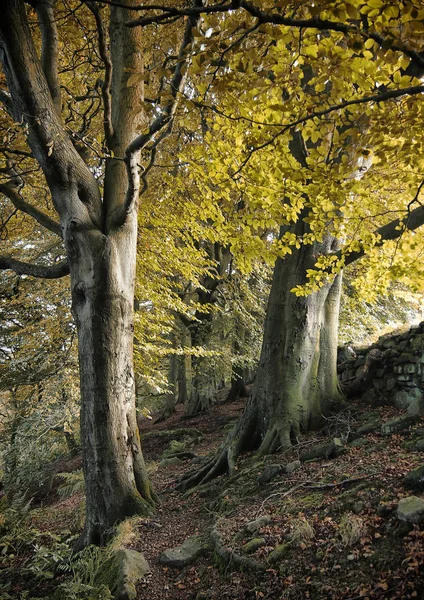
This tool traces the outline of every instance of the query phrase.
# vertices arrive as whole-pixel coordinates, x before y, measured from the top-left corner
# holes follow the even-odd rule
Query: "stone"
[[[284,470],[286,474],[290,474],[299,469],[301,465],[301,461],[297,460],[294,461],[289,463],[288,463],[285,465]]]
[[[412,489],[421,491],[424,490],[424,465],[414,470],[409,472],[405,475],[404,482],[405,487]]]
[[[285,544],[280,544],[275,547],[273,551],[269,554],[268,559],[268,561],[272,564],[274,564],[280,561],[289,553],[291,545],[290,543],[283,543]]]
[[[395,378],[392,377],[386,380],[386,385],[385,387],[386,391],[390,391],[394,389],[396,386],[397,382]]]
[[[159,464],[159,467],[164,468],[181,464],[182,462],[180,458],[173,456],[175,457],[167,458],[163,459]]]
[[[364,355],[360,355],[362,356],[358,356],[358,357],[354,364],[354,367],[357,368],[365,364],[366,358]]]
[[[402,352],[398,358],[397,357],[397,362],[398,364],[409,363],[413,363],[417,362],[417,361],[416,357],[412,354],[407,352]]]
[[[167,550],[162,553],[159,558],[159,562],[164,566],[181,569],[193,563],[197,558],[203,554],[206,550],[204,540],[199,536],[193,536],[188,538],[179,546]]]
[[[412,377],[410,374],[402,374],[397,377],[398,382],[403,383],[411,381]]]
[[[271,517],[267,515],[262,515],[264,516],[259,517],[253,521],[247,523],[244,528],[245,531],[252,534],[253,533],[262,527],[269,525],[272,521]]]
[[[414,496],[403,498],[399,501],[397,511],[397,515],[399,520],[404,521],[408,523],[412,523],[416,524],[422,522],[424,519],[424,499]]]
[[[309,450],[302,452],[300,456],[300,461],[304,462],[312,460],[324,459],[328,459],[334,457],[337,453],[337,448],[335,443],[333,441],[320,444],[315,446]]]
[[[278,476],[285,472],[284,467],[280,464],[273,464],[275,465],[270,465],[266,467],[260,475],[259,475],[257,480],[259,485],[263,485],[269,482],[274,479]]]
[[[102,584],[107,585],[116,600],[135,600],[137,596],[136,584],[142,580],[144,576],[149,570],[149,566],[146,560],[142,554],[136,551],[127,549],[120,549],[116,551],[100,566],[95,575],[95,583],[99,586]]]
[[[354,503],[352,507],[352,512],[357,515],[361,514],[364,510],[364,503],[360,501],[358,501]]]
[[[380,417],[374,417],[373,419],[367,422],[361,426],[356,430],[358,434],[364,435],[375,431],[379,428],[381,424],[381,420]]]
[[[362,438],[355,439],[348,443],[347,446],[351,448],[362,447],[370,443],[368,441],[366,438],[360,437]]]
[[[418,415],[423,414],[424,410],[424,396],[422,391],[419,388],[415,387],[407,390],[401,390],[395,393],[392,398],[394,405],[400,409],[407,410],[410,415]]]
[[[371,454],[379,451],[386,448],[388,444],[384,443],[378,443],[380,444],[375,444],[371,446],[366,448],[366,452],[367,454]]]
[[[265,538],[254,538],[242,546],[242,549],[245,553],[250,554],[248,553],[253,553],[258,549],[264,546],[266,546],[266,542]]]
[[[381,427],[381,433],[384,435],[391,435],[407,429],[411,426],[415,424],[419,418],[417,415],[403,415],[385,423]]]

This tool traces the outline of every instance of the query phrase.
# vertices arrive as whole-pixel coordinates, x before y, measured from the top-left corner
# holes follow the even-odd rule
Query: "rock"
[[[165,566],[175,568],[183,568],[192,563],[205,552],[205,547],[204,540],[199,536],[192,536],[184,541],[182,545],[167,550],[162,553],[159,558],[160,563]]]
[[[361,514],[364,510],[364,503],[360,501],[358,501],[354,503],[352,507],[352,512],[357,515]]]
[[[112,554],[99,568],[95,575],[95,582],[97,586],[103,585],[107,585],[116,600],[135,600],[137,596],[136,585],[144,576],[149,569],[149,565],[142,554],[133,550],[125,549],[119,549]]]
[[[242,546],[242,550],[247,554],[255,552],[258,549],[266,545],[266,540],[263,538],[254,538]]]
[[[347,444],[348,447],[353,448],[358,447],[362,447],[370,443],[368,441],[366,438],[359,438],[353,440]]]
[[[284,470],[286,474],[290,474],[299,469],[301,465],[301,462],[298,460],[296,460],[285,465]]]
[[[273,464],[275,465],[270,465],[266,467],[260,475],[259,475],[257,480],[259,485],[264,485],[283,473],[284,473],[284,467],[279,464]]]
[[[358,434],[364,435],[375,431],[379,428],[381,424],[381,420],[379,416],[375,417],[371,420],[365,423],[356,430]]]
[[[244,530],[245,531],[251,534],[253,533],[262,527],[269,525],[272,521],[271,517],[267,515],[264,515],[250,522],[249,522],[245,525]]]
[[[397,515],[399,520],[404,521],[408,523],[421,523],[424,519],[424,499],[413,496],[401,499],[398,504]]]
[[[284,544],[280,544],[275,547],[273,551],[269,554],[268,559],[268,560],[271,564],[275,564],[281,560],[287,555],[290,550],[291,545],[290,543],[286,543]]]
[[[419,415],[423,414],[424,410],[424,396],[422,391],[419,388],[415,387],[410,389],[405,389],[398,391],[393,395],[392,399],[395,406],[401,409],[407,410],[409,415]]]
[[[311,449],[301,453],[300,457],[300,461],[304,462],[306,461],[322,459],[328,459],[334,457],[337,453],[337,447],[333,440],[316,446]]]
[[[424,490],[424,465],[414,470],[407,473],[404,479],[404,483],[405,487],[416,490]]]
[[[404,415],[394,419],[385,423],[381,427],[381,433],[384,435],[391,435],[407,429],[418,421],[418,415]]]
[[[167,467],[174,466],[181,464],[182,462],[178,457],[174,456],[175,457],[167,458],[163,459],[159,464],[159,467],[163,468]]]
[[[371,446],[366,448],[366,452],[367,454],[371,454],[375,452],[377,452],[387,447],[387,444],[385,443],[378,443],[380,444],[375,444]]]

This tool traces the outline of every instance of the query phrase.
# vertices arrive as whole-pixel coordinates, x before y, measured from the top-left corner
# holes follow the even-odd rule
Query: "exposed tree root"
[[[246,570],[264,571],[266,567],[260,563],[251,558],[245,557],[238,554],[232,550],[228,549],[223,543],[216,525],[212,530],[210,537],[213,545],[213,547],[215,552],[226,565],[230,569],[234,567],[241,570]]]

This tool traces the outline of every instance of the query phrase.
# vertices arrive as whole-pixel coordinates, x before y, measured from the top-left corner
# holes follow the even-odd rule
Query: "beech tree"
[[[146,473],[136,420],[133,357],[134,320],[133,315],[137,234],[137,214],[141,181],[139,166],[143,149],[149,153],[143,175],[150,169],[150,156],[159,140],[167,133],[185,80],[196,17],[189,18],[181,35],[176,31],[180,46],[178,60],[170,65],[172,72],[157,89],[168,83],[166,93],[149,117],[143,109],[145,48],[140,27],[128,28],[125,23],[138,15],[129,9],[136,3],[128,0],[102,12],[95,2],[73,6],[80,18],[74,19],[66,6],[60,6],[62,19],[56,20],[59,8],[52,0],[33,2],[35,12],[22,1],[8,0],[2,6],[3,12],[0,27],[0,50],[6,86],[0,96],[7,118],[21,127],[28,147],[23,150],[17,146],[15,156],[24,151],[29,161],[36,161],[46,181],[53,205],[52,216],[24,198],[25,188],[10,162],[3,167],[9,176],[0,191],[16,209],[34,218],[38,224],[63,240],[62,259],[52,264],[26,262],[11,256],[1,256],[0,268],[35,277],[56,278],[70,274],[73,313],[78,333],[81,392],[81,437],[86,488],[86,522],[83,543],[103,543],[108,530],[129,514],[150,514],[156,499]],[[84,81],[85,73],[79,71],[73,79],[66,76],[82,59],[93,78],[83,93],[71,85]],[[97,130],[86,132],[87,124],[93,129],[99,109],[99,98],[103,108],[103,135]],[[63,42],[70,45],[60,56],[70,62],[62,67],[59,51]],[[61,97],[65,89],[71,89],[68,103]],[[74,118],[82,125],[79,131],[72,128]],[[84,97],[82,105],[76,105],[78,93]],[[88,151],[95,158],[86,163]],[[71,25],[63,27],[68,18]]]
[[[416,22],[421,14],[413,3],[402,11],[389,2],[360,2],[343,6],[330,3],[317,7],[297,6],[299,13],[293,18],[254,9],[248,2],[241,6],[258,20],[246,28],[251,34],[239,37],[237,52],[229,58],[226,54],[222,73],[214,72],[214,88],[227,90],[220,103],[206,85],[200,87],[201,99],[196,101],[215,115],[215,134],[210,136],[206,161],[201,159],[201,149],[193,156],[193,169],[211,174],[201,191],[207,196],[220,195],[221,205],[228,206],[232,197],[242,194],[246,209],[237,223],[245,235],[281,225],[280,235],[262,249],[276,260],[268,305],[260,363],[252,395],[241,418],[218,453],[180,484],[181,488],[202,483],[227,470],[232,471],[239,453],[257,449],[264,454],[296,444],[300,433],[316,426],[339,399],[336,370],[337,332],[342,267],[369,253],[380,268],[397,277],[416,261],[416,239],[407,234],[423,224],[423,208],[419,205],[421,157],[410,152],[414,140],[417,114],[422,114],[421,97],[408,97],[423,92],[421,82],[413,77],[422,69],[422,59],[417,50],[421,29]],[[273,29],[274,44],[251,40],[254,28],[271,36],[270,28],[261,28],[261,23],[285,24],[291,29]],[[211,36],[218,53],[222,43],[221,32],[225,27],[215,17],[208,17],[208,25],[217,31]],[[232,238],[231,248],[236,258],[240,238]],[[229,227],[222,226],[223,236],[234,234]],[[399,217],[382,225],[391,213]],[[366,15],[361,22],[355,21],[353,15]],[[393,152],[394,146],[402,147],[406,153]],[[247,73],[251,88],[243,87]],[[239,102],[235,107],[230,99],[237,95]],[[376,250],[384,245],[385,257]],[[261,62],[254,61],[253,47]],[[347,17],[344,23],[332,18]],[[405,39],[405,27],[411,39]]]

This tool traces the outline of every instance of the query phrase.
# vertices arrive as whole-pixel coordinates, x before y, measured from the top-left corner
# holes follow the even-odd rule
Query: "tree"
[[[388,240],[408,237],[405,232],[423,224],[423,209],[411,209],[420,192],[419,160],[408,152],[395,159],[389,145],[398,134],[399,143],[410,148],[409,133],[396,127],[390,130],[391,142],[386,137],[387,125],[397,103],[381,106],[380,102],[411,93],[422,93],[423,89],[408,77],[409,61],[420,64],[422,58],[415,52],[416,40],[407,48],[398,40],[390,46],[400,53],[389,60],[381,49],[385,37],[375,34],[381,23],[378,10],[374,29],[367,24],[361,34],[373,41],[364,48],[378,46],[378,52],[360,51],[346,36],[332,35],[331,30],[347,33],[353,28],[358,35],[358,26],[304,17],[304,21],[258,12],[258,21],[325,30],[323,35],[310,31],[297,37],[283,28],[277,34],[276,50],[265,41],[260,65],[244,60],[253,42],[244,37],[235,56],[227,60],[221,80],[215,72],[215,84],[238,96],[240,102],[237,108],[224,101],[201,99],[218,116],[219,141],[214,143],[221,160],[212,161],[209,171],[214,173],[214,193],[218,187],[216,173],[226,187],[223,198],[231,197],[230,186],[242,191],[245,204],[251,203],[254,210],[244,220],[257,230],[276,218],[279,211],[283,227],[279,239],[275,238],[274,251],[277,258],[268,306],[260,364],[253,392],[241,419],[216,456],[182,482],[181,488],[204,482],[227,470],[231,471],[240,452],[256,449],[261,453],[273,452],[297,442],[299,433],[315,426],[339,397],[336,372],[337,326],[340,295],[340,268]],[[405,100],[398,104],[404,108],[414,106],[410,116],[413,129],[416,110],[421,111],[422,103]],[[242,91],[242,79],[236,71],[255,77],[252,87]],[[359,177],[357,171],[366,172],[372,162],[365,158],[372,153],[377,167],[369,177]],[[403,214],[400,218],[378,228],[384,216],[391,213]],[[391,34],[400,31],[401,14],[390,23]],[[390,189],[385,180],[389,175],[398,182],[398,190]],[[222,141],[226,130],[231,131],[232,149]],[[357,224],[356,236],[346,226],[349,219]],[[251,4],[241,3],[247,12],[255,14]],[[358,207],[358,199],[364,200],[367,194],[371,201]],[[280,65],[301,65],[296,72]],[[287,124],[281,122],[281,113],[290,115]],[[393,89],[399,81],[405,85],[403,90]],[[221,35],[217,32],[214,43],[219,47]],[[380,85],[380,76],[384,91],[372,94]],[[266,196],[256,194],[258,186],[262,187]],[[243,132],[240,123],[248,124],[248,131]],[[336,8],[331,2],[321,10]],[[348,68],[356,77],[346,78]],[[377,14],[367,9],[368,18]],[[336,101],[339,97],[351,99],[344,102]],[[272,80],[272,85],[263,83],[265,78]]]
[[[39,165],[45,178],[60,224],[14,191],[21,183],[15,175],[0,190],[17,209],[24,212],[63,240],[66,258],[52,265],[31,263],[4,256],[0,260],[0,267],[36,277],[53,278],[71,274],[72,309],[78,332],[81,397],[81,436],[86,487],[86,523],[83,543],[102,543],[115,523],[132,514],[148,514],[152,509],[155,497],[146,473],[136,421],[133,361],[133,314],[137,235],[137,215],[140,187],[139,163],[142,149],[153,151],[158,140],[166,134],[176,108],[178,95],[184,84],[186,67],[196,18],[189,18],[182,34],[178,59],[169,78],[169,91],[149,121],[143,111],[144,67],[144,46],[140,27],[127,28],[126,21],[137,16],[130,9],[135,3],[130,0],[103,12],[93,3],[87,1],[87,8],[75,5],[74,10],[84,11],[82,17],[61,33],[69,44],[92,39],[80,24],[95,23],[98,48],[94,51],[90,40],[87,47],[94,53],[84,57],[94,79],[99,73],[96,65],[104,70],[103,81],[93,82],[84,95],[82,117],[73,104],[80,91],[74,87],[69,104],[61,103],[58,24],[53,0],[35,2],[37,26],[29,25],[35,14],[22,0],[4,2],[0,31],[1,58],[7,86],[0,96],[10,121],[20,124],[29,147],[25,155]],[[104,136],[96,130],[96,112],[92,105],[100,97],[103,103]],[[90,148],[95,150],[93,158],[87,164],[81,156]],[[109,12],[110,51],[103,13]],[[82,132],[72,130],[74,116],[82,121]],[[36,47],[38,32],[41,36],[41,60]],[[82,52],[76,50],[70,60],[79,60]],[[100,167],[93,162],[100,150]],[[84,127],[93,128],[88,138]],[[143,175],[150,169],[148,158]],[[70,14],[63,6],[62,17]]]

